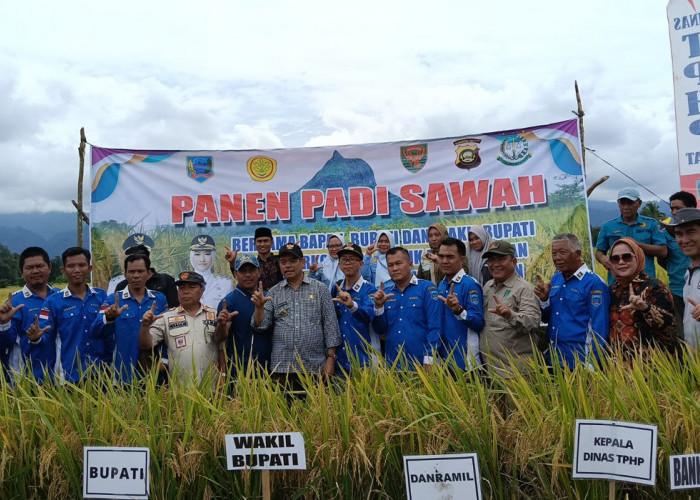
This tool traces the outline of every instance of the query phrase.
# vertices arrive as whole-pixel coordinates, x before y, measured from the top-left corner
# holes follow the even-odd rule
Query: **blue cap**
[[[258,268],[260,267],[258,259],[255,256],[247,254],[239,254],[235,260],[234,271],[238,271],[243,265],[250,264]]]
[[[622,199],[628,199],[632,201],[636,201],[641,199],[638,190],[634,188],[628,187],[619,191],[617,198],[618,201]]]

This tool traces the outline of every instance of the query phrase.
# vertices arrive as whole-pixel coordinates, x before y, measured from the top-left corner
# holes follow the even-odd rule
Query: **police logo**
[[[179,336],[174,339],[175,343],[175,347],[178,349],[186,347],[187,343],[186,340],[186,336]]]
[[[265,182],[270,180],[275,176],[277,169],[277,161],[272,158],[264,156],[255,156],[247,159],[247,170],[252,180],[260,182]]]
[[[424,167],[427,160],[427,144],[418,144],[414,145],[406,146],[400,148],[401,161],[404,167],[411,173],[417,173]]]
[[[478,167],[481,162],[478,145],[481,141],[481,139],[473,138],[466,138],[454,142],[456,149],[456,157],[455,164],[458,168],[467,170]]]
[[[498,161],[508,166],[515,166],[525,163],[532,155],[532,153],[528,151],[529,147],[527,140],[517,135],[506,136],[502,141],[500,146],[501,156],[496,157]]]
[[[208,179],[214,175],[213,168],[213,160],[212,156],[186,156],[187,166],[187,176],[201,183]]]

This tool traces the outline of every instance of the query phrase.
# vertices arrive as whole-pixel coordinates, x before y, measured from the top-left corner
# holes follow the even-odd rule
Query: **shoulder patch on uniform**
[[[475,290],[473,290],[469,292],[469,298],[470,302],[474,305],[478,305],[480,303],[479,296],[478,292]]]
[[[438,294],[438,290],[434,287],[429,288],[429,289],[431,297],[433,300],[437,300]]]
[[[592,293],[591,296],[591,304],[594,306],[600,306],[602,303],[602,295],[599,291],[598,293]]]

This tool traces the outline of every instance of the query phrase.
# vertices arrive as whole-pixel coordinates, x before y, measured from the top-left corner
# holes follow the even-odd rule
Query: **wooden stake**
[[[262,470],[262,496],[263,500],[270,500],[271,497],[270,472],[269,470]]]
[[[584,113],[578,86],[577,81],[575,81],[575,89],[576,97],[578,108],[577,107],[578,112],[574,114],[578,117],[579,123],[580,138],[581,142],[582,164],[584,179],[586,175],[586,162],[584,132],[584,126],[583,121]]]
[[[587,188],[587,197],[590,197],[591,194],[595,188],[601,184],[609,179],[609,175],[608,177],[607,175],[602,177],[596,181]]]
[[[83,184],[84,164],[86,140],[84,129],[84,127],[81,127],[80,132],[80,145],[78,149],[79,155],[79,168],[78,191],[78,199],[77,204],[74,200],[73,203],[78,211],[77,222],[77,246],[82,246],[83,242],[83,232],[82,228],[83,220],[87,219],[87,217],[83,211]],[[89,224],[89,220],[85,221]]]
[[[616,482],[614,481],[610,481],[609,484],[609,500],[613,500],[615,499],[616,487]]]

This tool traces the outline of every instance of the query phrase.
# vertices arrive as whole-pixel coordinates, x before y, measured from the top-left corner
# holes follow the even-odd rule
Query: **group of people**
[[[390,231],[383,232],[364,250],[354,243],[346,243],[342,234],[329,234],[325,259],[313,263],[306,274],[303,251],[296,243],[287,243],[274,256],[272,233],[267,227],[255,230],[256,255],[227,250],[225,256],[236,282],[222,283],[202,270],[211,270],[215,245],[210,236],[202,235],[192,241],[191,269],[174,278],[156,272],[151,265],[148,239],[136,237],[126,249],[122,278],[111,294],[87,284],[92,270],[90,251],[79,247],[68,248],[62,255],[62,270],[69,284],[61,291],[48,284],[50,258],[42,248],[30,247],[21,252],[19,263],[25,285],[0,307],[0,360],[10,377],[29,370],[38,381],[53,379],[74,383],[91,374],[107,371],[118,381],[129,383],[140,376],[139,367],[153,361],[164,374],[202,378],[209,369],[217,370],[217,378],[242,367],[269,371],[273,378],[298,387],[302,373],[344,377],[355,367],[368,367],[379,355],[400,369],[412,370],[446,360],[456,370],[486,369],[506,378],[528,366],[527,360],[534,356],[541,322],[547,323],[548,348],[543,352],[547,362],[573,368],[578,364],[594,365],[602,349],[618,345],[624,354],[656,347],[673,351],[680,339],[697,348],[700,312],[700,234],[700,213],[691,194],[677,192],[671,199],[673,217],[660,224],[637,213],[642,200],[634,189],[626,188],[617,196],[621,216],[603,225],[596,246],[596,257],[610,272],[608,285],[583,262],[580,241],[573,233],[556,234],[551,243],[551,256],[556,272],[548,281],[538,275],[534,286],[518,274],[515,247],[505,240],[493,240],[481,226],[470,227],[468,243],[449,237],[446,226],[434,223],[428,230],[429,248],[416,271],[408,251],[394,242]],[[654,257],[665,260],[671,289],[655,278]],[[205,299],[209,287],[228,292],[214,307]]]

